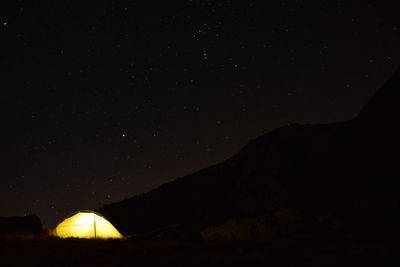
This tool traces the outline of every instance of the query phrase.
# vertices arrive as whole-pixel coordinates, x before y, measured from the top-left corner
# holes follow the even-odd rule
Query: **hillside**
[[[398,176],[397,158],[392,155],[399,149],[398,132],[395,122],[398,114],[395,102],[397,98],[396,90],[400,90],[400,69],[394,75],[378,92],[354,120],[338,123],[315,125],[292,125],[283,127],[261,136],[251,141],[240,151],[228,160],[161,186],[146,193],[102,207],[98,210],[125,234],[133,234],[149,232],[170,227],[180,227],[184,229],[198,230],[222,223],[231,218],[250,218],[258,216],[270,217],[282,210],[292,210],[309,214],[332,215],[342,218],[350,225],[355,225],[358,230],[368,228],[394,230],[389,225],[396,225],[399,199],[395,185]]]

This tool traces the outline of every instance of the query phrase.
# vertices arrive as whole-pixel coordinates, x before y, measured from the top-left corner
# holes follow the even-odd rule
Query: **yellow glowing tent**
[[[79,211],[66,218],[61,222],[57,225],[52,234],[61,238],[78,238],[95,239],[97,238],[102,239],[106,239],[111,238],[115,239],[124,238],[113,225],[109,221],[99,214],[92,211]]]

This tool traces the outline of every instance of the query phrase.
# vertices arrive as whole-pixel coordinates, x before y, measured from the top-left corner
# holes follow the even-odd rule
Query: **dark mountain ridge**
[[[342,217],[361,228],[379,225],[387,228],[388,224],[396,225],[399,205],[398,189],[396,183],[399,176],[396,157],[392,153],[398,151],[399,145],[397,125],[396,90],[400,90],[400,70],[397,70],[393,77],[382,87],[354,120],[336,123],[313,125],[295,125],[284,126],[251,141],[234,156],[223,162],[163,185],[146,193],[101,207],[98,211],[109,219],[125,234],[133,234],[149,232],[165,227],[177,225],[199,230],[209,226],[222,223],[231,218],[249,218],[257,216],[271,216],[278,211],[288,209],[317,214],[332,214]]]

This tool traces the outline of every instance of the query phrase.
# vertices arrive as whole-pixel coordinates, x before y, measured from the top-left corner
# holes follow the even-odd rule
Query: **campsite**
[[[399,164],[400,138],[400,36],[399,11],[395,1],[216,0],[136,0],[57,1],[1,0],[0,5],[0,122],[0,266],[180,266],[309,267],[400,266],[400,171]]]
[[[106,205],[95,211],[76,211],[62,219],[54,228],[47,231],[42,228],[40,218],[34,215],[19,217],[0,218],[1,245],[1,257],[8,265],[52,265],[56,266],[87,265],[101,266],[138,264],[145,265],[167,265],[218,266],[225,264],[236,266],[263,266],[268,263],[277,266],[352,266],[356,265],[371,266],[391,264],[396,261],[399,248],[398,214],[391,212],[398,207],[399,200],[392,175],[398,171],[391,157],[383,153],[389,147],[398,147],[398,128],[392,127],[391,120],[394,97],[400,85],[400,69],[398,69],[354,120],[341,125],[325,125],[322,130],[329,143],[351,141],[357,135],[359,149],[350,151],[346,147],[331,147],[330,157],[321,160],[311,159],[311,163],[317,162],[323,170],[334,163],[338,170],[325,177],[329,187],[317,182],[307,168],[309,162],[304,160],[292,170],[296,177],[302,177],[301,183],[283,183],[282,177],[274,183],[277,188],[282,187],[293,194],[279,194],[270,191],[268,187],[260,187],[253,191],[252,198],[241,198],[237,188],[229,186],[226,177],[240,181],[240,190],[249,190],[254,182],[262,185],[264,176],[241,180],[242,171],[255,171],[262,174],[277,165],[266,165],[262,153],[277,153],[276,158],[284,154],[286,144],[300,135],[308,141],[310,135],[321,135],[321,129],[312,127],[305,132],[303,125],[279,130],[251,142],[237,154],[223,163],[163,185],[144,194],[110,205]],[[363,189],[359,189],[359,179],[345,180],[346,190],[336,175],[342,171],[360,171],[359,166],[365,162],[373,162],[363,174]],[[273,194],[280,204],[268,213],[272,201],[268,198],[261,202],[257,194]],[[268,143],[271,138],[277,140],[283,137],[282,148],[270,152]],[[311,150],[297,152],[319,154],[321,145]],[[357,160],[348,165],[341,149],[345,149],[346,156]],[[237,191],[233,199],[229,200],[230,190]],[[308,196],[312,193],[317,202],[309,202]],[[369,152],[360,152],[367,143]],[[326,139],[319,139],[318,143],[326,145]],[[287,180],[291,177],[283,168]],[[293,159],[283,157],[289,164]],[[340,199],[333,198],[339,191]],[[262,204],[255,210],[254,203]],[[203,193],[207,193],[207,199],[202,199]],[[312,190],[303,195],[307,188]],[[216,171],[219,179],[214,179]],[[254,164],[258,160],[262,165]],[[272,175],[267,179],[276,179]],[[247,166],[251,161],[253,167]]]

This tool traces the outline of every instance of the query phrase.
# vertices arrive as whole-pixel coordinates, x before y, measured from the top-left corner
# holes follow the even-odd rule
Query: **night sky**
[[[1,143],[0,202],[0,216],[22,215],[36,212],[46,226],[51,226],[74,210],[93,209],[152,189],[163,183],[227,159],[253,138],[288,123],[323,123],[352,119],[400,63],[400,25],[396,19],[399,10],[384,1],[201,1],[12,1],[0,2]]]

